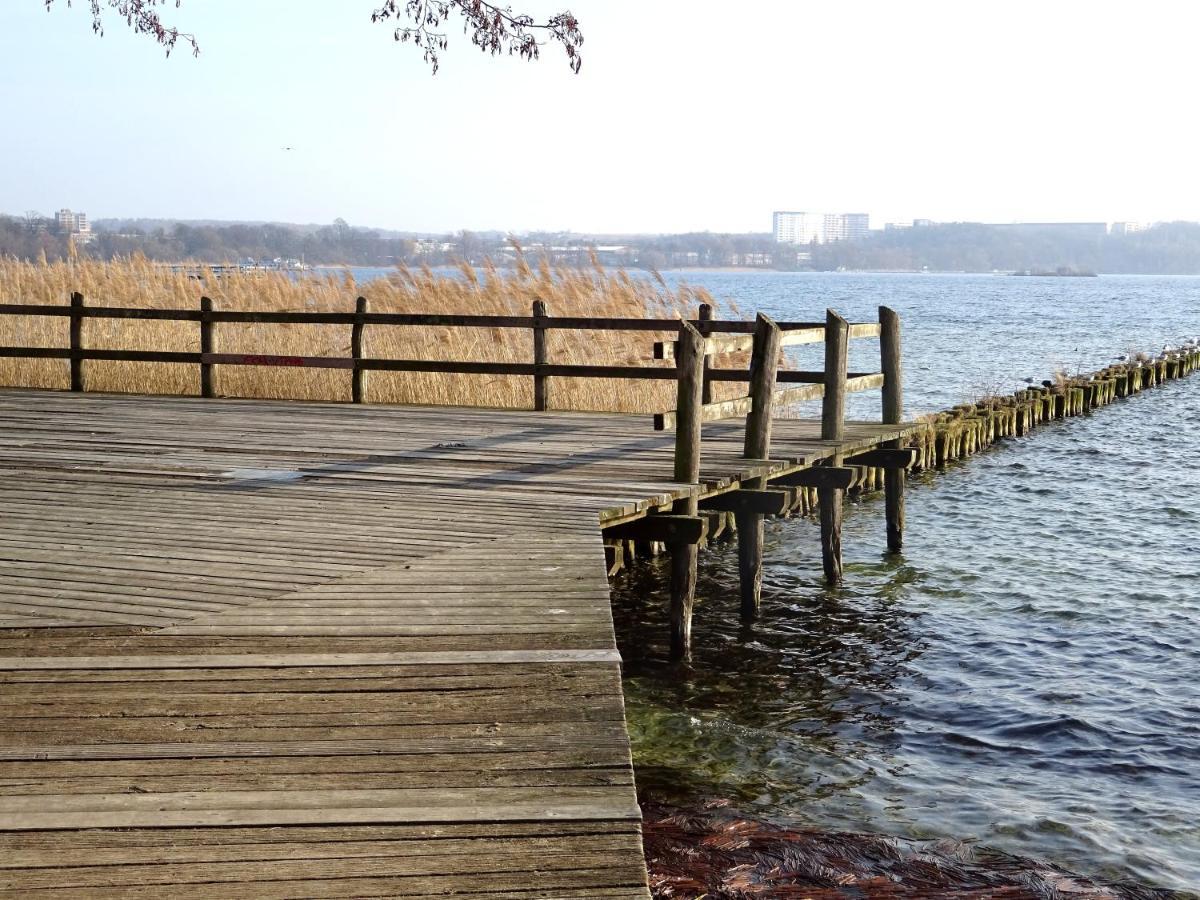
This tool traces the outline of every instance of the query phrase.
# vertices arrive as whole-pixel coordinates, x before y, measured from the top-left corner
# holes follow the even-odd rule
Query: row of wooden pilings
[[[761,478],[743,482],[743,493],[787,483],[791,502],[773,516],[780,518],[817,515],[820,521],[823,565],[827,582],[835,585],[841,578],[841,517],[845,498],[884,490],[888,551],[899,552],[903,544],[905,471],[935,470],[987,448],[1002,439],[1026,435],[1044,423],[1072,418],[1200,370],[1200,344],[1151,356],[1145,355],[1089,373],[1058,377],[1004,396],[991,396],[970,404],[962,404],[923,420],[905,442],[888,442],[872,454],[886,456],[889,449],[906,451],[908,464],[861,465],[872,453],[844,460],[840,453],[822,466],[804,471],[802,480],[767,484]],[[690,655],[691,625],[699,548],[709,541],[737,539],[742,617],[748,621],[759,615],[764,514],[751,511],[700,511],[695,496],[677,501],[673,513],[682,516],[708,515],[704,536],[695,542],[609,541],[613,574],[628,561],[671,552],[671,657],[677,659]],[[823,401],[822,438],[840,441],[844,419],[846,338],[838,329],[846,323],[830,311],[830,331],[826,346],[826,393]],[[881,352],[883,375],[883,422],[900,423],[902,403],[899,320],[891,310],[881,307]],[[779,355],[768,326],[766,339],[756,342],[751,368],[751,397],[768,398],[774,393],[773,367],[763,363]],[[746,458],[768,459],[770,440],[770,399],[754,406],[747,419]],[[698,477],[698,461],[676,457],[676,480],[694,482]],[[691,353],[704,354],[698,339],[690,350],[680,341],[680,370],[692,363]],[[827,480],[829,474],[847,471],[844,462],[851,463],[853,481]],[[844,379],[841,391],[837,387],[839,368]],[[681,379],[681,393],[692,388]]]
[[[1072,376],[1062,375],[1008,395],[988,397],[971,404],[961,404],[931,417],[909,442],[918,452],[914,469],[935,469],[951,461],[968,457],[1001,439],[1025,435],[1044,423],[1072,418],[1200,370],[1200,346],[1189,346],[1181,349],[1166,351],[1155,357],[1147,355],[1089,373]]]
[[[820,465],[781,476],[747,477],[733,490],[705,498],[703,511],[695,492],[675,501],[669,515],[655,515],[606,532],[606,544],[610,553],[610,573],[619,569],[627,558],[656,554],[662,548],[671,554],[670,645],[672,659],[690,655],[692,613],[696,586],[698,550],[707,540],[737,536],[742,619],[754,620],[760,612],[765,518],[817,512],[820,516],[823,571],[831,585],[842,579],[841,529],[845,492],[883,485],[885,491],[888,547],[893,553],[901,550],[904,521],[904,472],[915,455],[895,441],[882,442],[875,450],[846,459],[844,452],[848,349],[852,325],[830,309],[824,324],[824,370],[806,374],[822,386],[821,440],[834,446],[834,452]],[[790,395],[776,389],[784,333],[769,317],[757,316],[750,364],[748,397],[710,404],[706,387],[708,366],[705,336],[688,322],[683,323],[675,349],[679,384],[675,420],[674,481],[694,485],[700,482],[701,426],[708,410],[722,414],[730,402],[747,411],[743,459],[761,463],[770,461],[773,406]],[[879,327],[869,326],[880,341],[881,372],[867,377],[882,389],[882,423],[898,425],[902,420],[902,382],[899,317],[892,309],[880,307]]]

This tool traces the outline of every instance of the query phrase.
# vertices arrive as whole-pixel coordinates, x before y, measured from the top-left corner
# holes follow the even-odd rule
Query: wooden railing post
[[[214,353],[213,326],[212,317],[213,305],[212,300],[203,295],[200,300],[201,317],[200,322],[200,351],[202,355]],[[202,358],[200,365],[200,392],[202,397],[211,398],[215,396],[213,382],[213,365]]]
[[[701,430],[703,407],[703,373],[704,341],[699,331],[687,322],[682,322],[677,347],[676,365],[678,374],[676,412],[676,433],[673,481],[698,486],[700,473]],[[673,660],[685,659],[690,655],[691,625],[697,575],[698,545],[693,543],[671,544],[670,629],[670,655]],[[677,514],[696,516],[698,512],[698,500],[693,490],[689,495],[675,501],[673,511]]]
[[[846,320],[832,310],[827,310],[825,342],[825,361],[821,440],[840,442],[844,441],[844,428],[849,326]],[[831,584],[840,583],[842,575],[841,535],[844,489],[825,485],[818,489],[820,512],[823,567],[826,581]],[[844,454],[837,447],[830,460],[831,465],[842,466]]]
[[[532,302],[532,314],[534,319],[533,332],[533,354],[535,366],[543,366],[547,364],[546,330],[544,320],[548,315],[547,305],[543,300],[537,299]],[[545,411],[548,407],[547,387],[548,377],[540,372],[534,372],[534,411]]]
[[[368,312],[368,300],[364,297],[360,296],[356,298],[355,319],[352,324],[351,339],[351,353],[354,364],[352,371],[352,403],[364,403],[364,382],[365,370],[359,367],[358,362],[363,358],[363,334],[365,324],[362,317]]]
[[[702,398],[705,405],[713,402],[713,394],[712,383],[709,373],[711,366],[711,354],[705,352],[703,362],[703,389]],[[711,334],[711,329],[705,323],[713,321],[713,309],[711,304],[703,303],[699,307],[698,317],[699,323],[699,331],[703,338],[708,338]]]
[[[822,408],[822,429],[821,436],[823,440],[840,441],[844,439],[844,429],[849,327],[848,322],[832,310],[827,310],[825,342],[824,393]]]
[[[750,370],[750,384],[751,410],[747,416],[743,456],[748,459],[760,460],[769,458],[772,426],[773,403],[781,345],[781,331],[774,321],[761,313],[757,316]],[[741,615],[744,620],[751,620],[758,616],[761,602],[762,554],[764,535],[764,516],[757,512],[743,511],[735,513],[737,529]],[[743,481],[744,488],[760,490],[766,487],[764,478],[758,477]]]
[[[78,354],[82,347],[82,309],[84,305],[84,296],[78,292],[73,292],[70,301],[71,311],[69,323],[69,346],[72,353],[70,360],[70,390],[76,392],[83,391],[82,360]]]
[[[900,424],[903,416],[903,383],[900,322],[898,314],[890,308],[881,305],[879,309],[881,370],[884,375],[884,384],[882,390],[882,423],[887,424]],[[901,468],[886,468],[885,473],[885,510],[888,550],[896,554],[902,550],[905,521],[905,470]],[[885,443],[884,447],[899,449],[902,441],[896,440]]]

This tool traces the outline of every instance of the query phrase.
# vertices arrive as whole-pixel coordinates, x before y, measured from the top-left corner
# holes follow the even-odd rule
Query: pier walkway
[[[711,496],[903,438],[912,427],[847,422],[841,441],[822,441],[820,422],[776,421],[770,461],[743,460],[744,422],[706,423],[699,484],[673,481],[674,436],[648,430],[645,417],[292,402],[217,400],[6,390],[0,392],[0,798],[0,897],[422,897],[648,897],[600,526],[630,521],[689,496]]]

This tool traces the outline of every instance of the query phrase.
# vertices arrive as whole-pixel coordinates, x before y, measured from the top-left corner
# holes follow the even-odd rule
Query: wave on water
[[[738,618],[736,551],[727,546],[702,553],[693,663],[683,669],[666,664],[665,568],[641,565],[619,579],[614,601],[639,783],[653,794],[688,803],[727,796],[742,813],[776,823],[924,840],[965,840],[990,852],[1043,860],[1093,878],[1187,892],[1200,884],[1200,597],[1200,549],[1194,529],[1200,506],[1200,381],[1193,377],[997,447],[937,477],[915,478],[908,494],[908,537],[902,558],[884,556],[881,502],[849,503],[843,537],[848,576],[842,588],[821,584],[818,530],[811,520],[790,520],[768,526],[761,620],[747,627]],[[1095,368],[1129,346],[1157,347],[1195,329],[1200,279],[1056,279],[1057,284],[979,277],[692,275],[688,281],[786,319],[831,306],[860,321],[873,318],[879,295],[900,311],[904,321],[908,408],[913,414],[961,403],[984,378],[1042,376],[1061,363]],[[998,293],[985,309],[963,305],[980,289]],[[960,352],[965,327],[972,336],[971,353]],[[872,360],[851,358],[851,366],[865,372]],[[868,403],[850,414],[878,417]]]

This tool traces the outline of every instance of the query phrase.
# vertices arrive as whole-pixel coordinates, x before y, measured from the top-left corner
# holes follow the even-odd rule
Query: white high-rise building
[[[66,207],[57,211],[55,218],[56,227],[59,232],[65,234],[85,234],[90,233],[90,225],[86,213],[75,213]]]
[[[775,242],[785,244],[804,244],[859,239],[867,235],[869,228],[869,215],[863,213],[833,214],[804,211],[775,211],[773,215],[773,229]]]
[[[807,244],[815,241],[819,243],[825,240],[826,217],[822,213],[789,211],[776,211],[773,215],[773,229],[776,242],[786,244]]]

